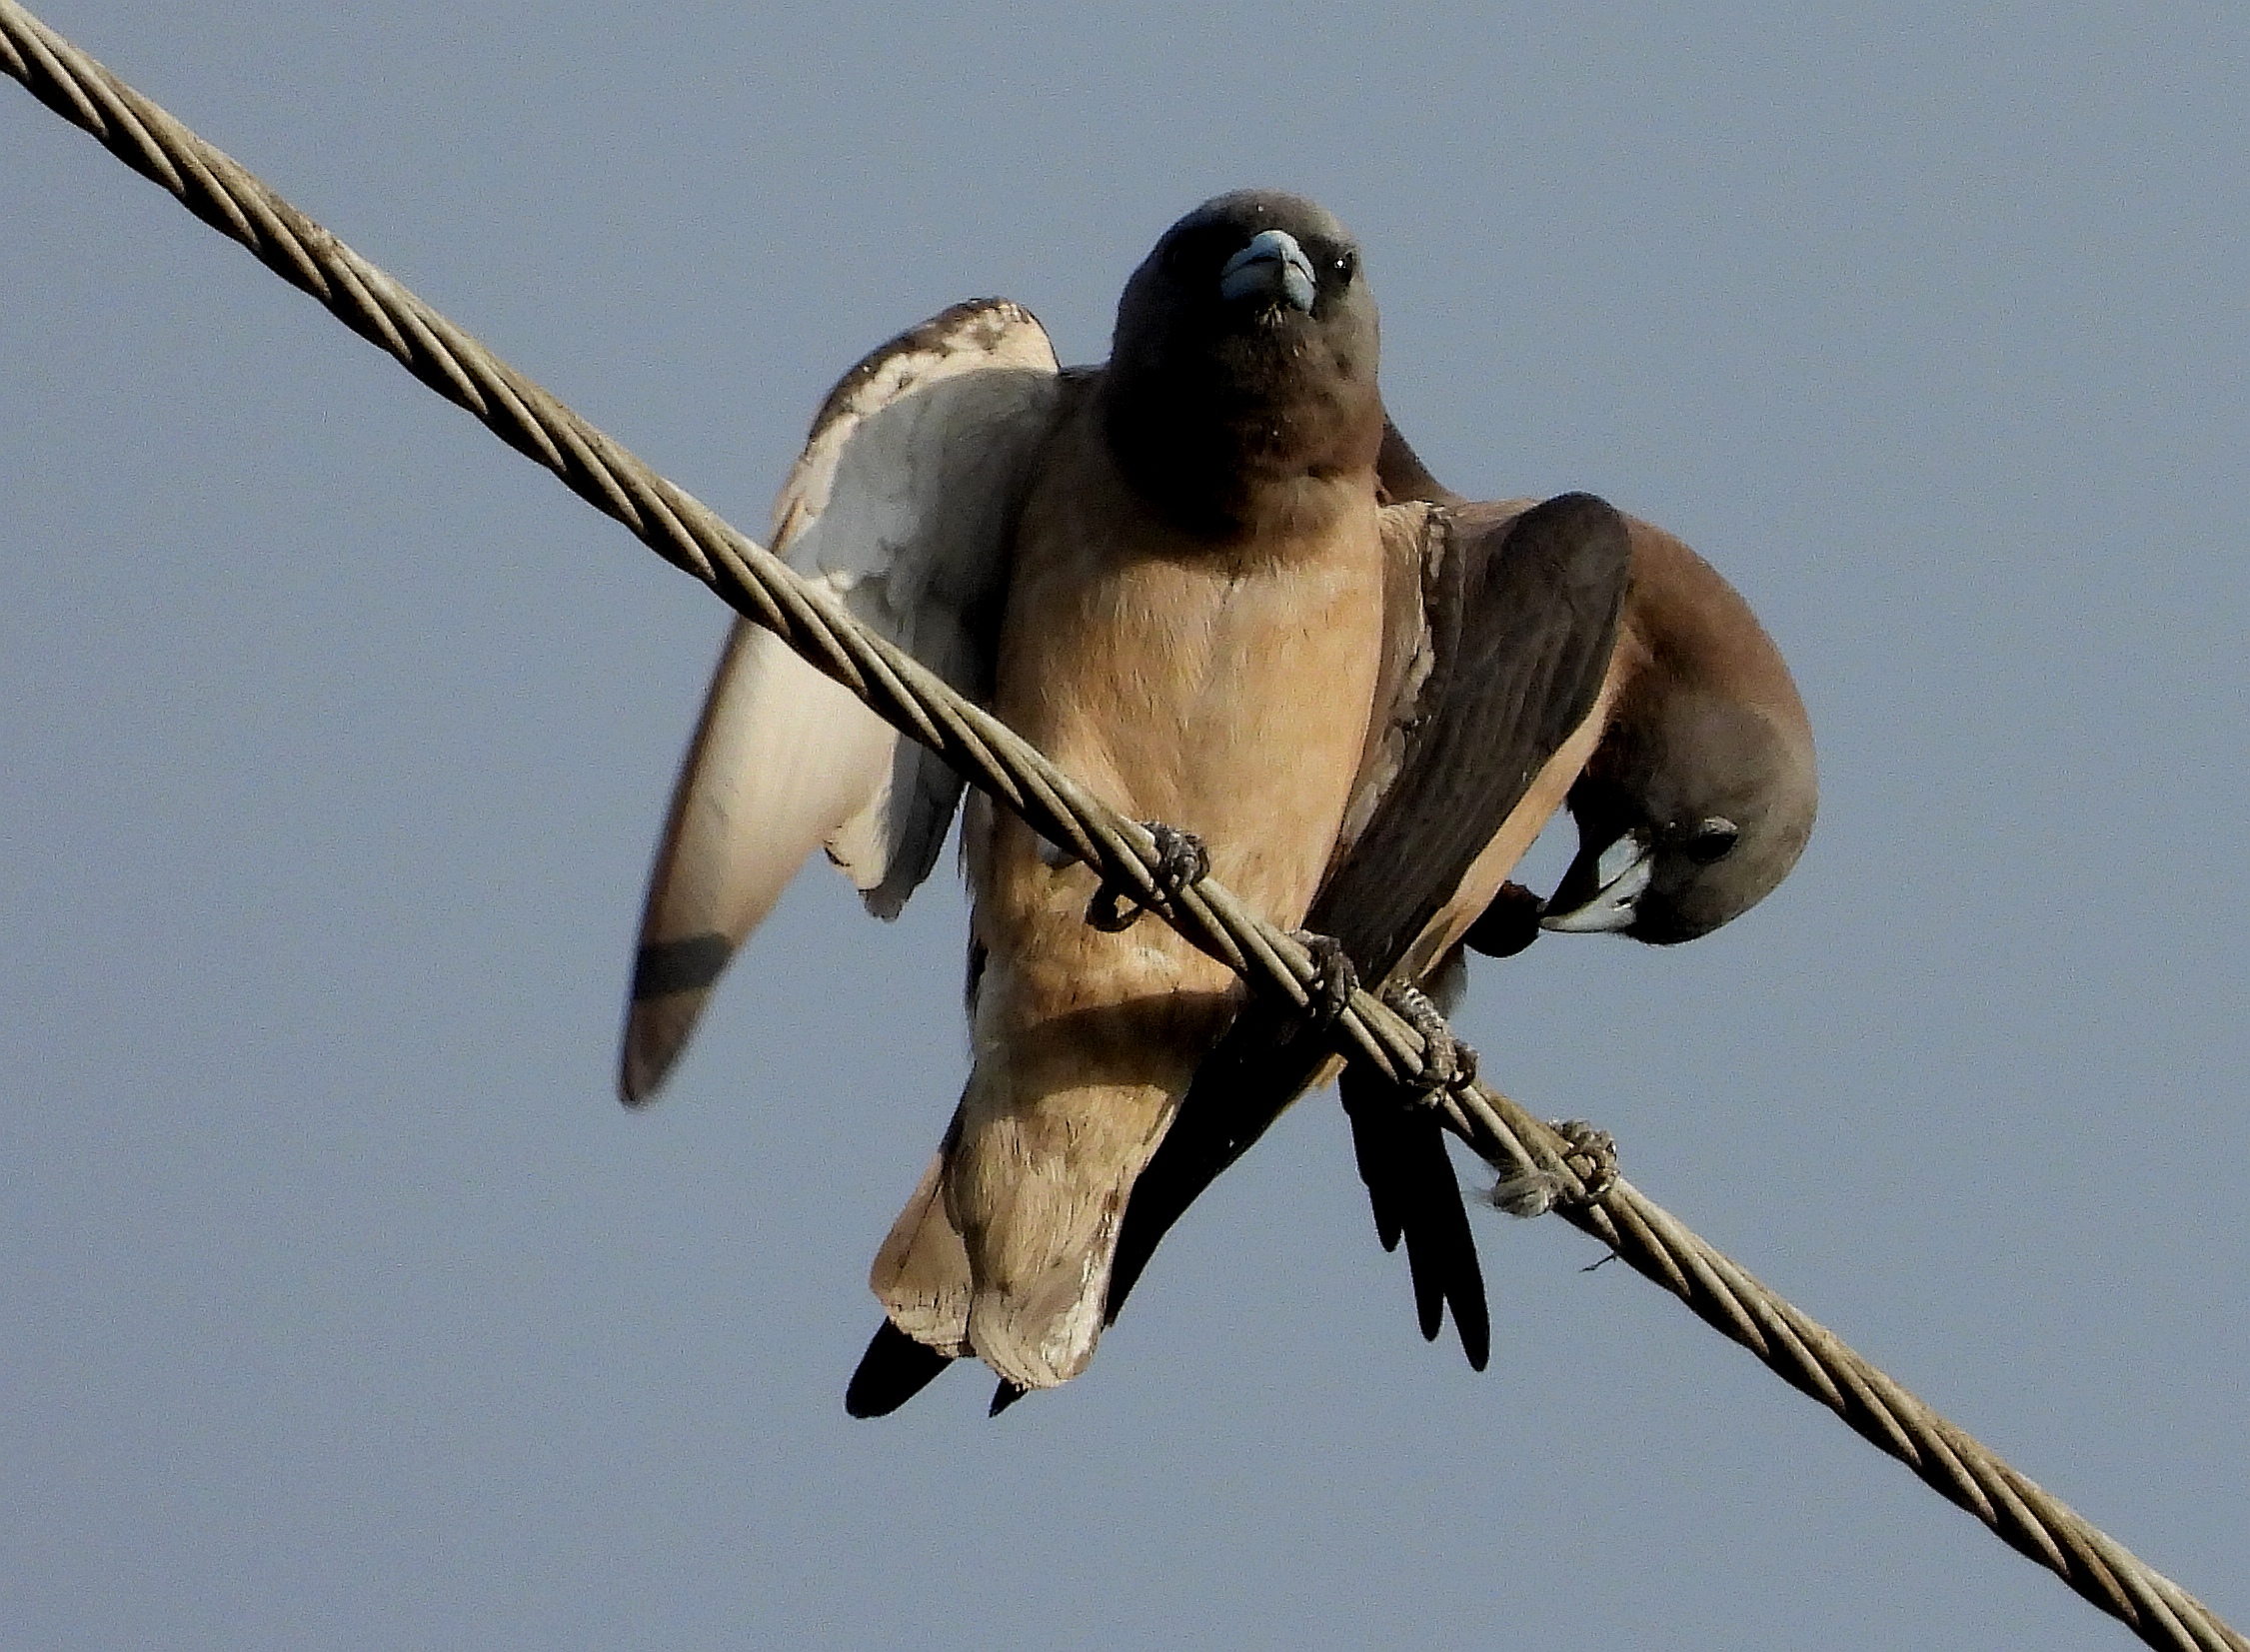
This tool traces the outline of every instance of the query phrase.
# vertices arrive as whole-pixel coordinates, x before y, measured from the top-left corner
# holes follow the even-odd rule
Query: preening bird
[[[1617,932],[1657,945],[1695,939],[1749,910],[1781,881],[1803,851],[1818,797],[1810,723],[1782,657],[1743,599],[1704,561],[1662,529],[1624,517],[1630,572],[1601,696],[1598,740],[1567,794],[1580,847],[1546,901],[1510,883],[1462,938],[1466,948],[1504,956],[1521,950],[1542,931]],[[1481,1369],[1489,1351],[1486,1308],[1471,1230],[1436,1116],[1412,1107],[1375,1073],[1356,1064],[1340,1073],[1358,1163],[1384,1248],[1405,1240],[1422,1333],[1434,1339],[1449,1305],[1468,1360]],[[1240,1017],[1200,1072],[1175,1125],[1136,1188],[1112,1281],[1113,1318],[1159,1239],[1204,1187],[1245,1151],[1296,1096],[1337,1068],[1315,1048],[1289,1056],[1286,1021],[1256,1007]],[[1356,914],[1421,857],[1416,838],[1440,827],[1427,801],[1407,786],[1382,796],[1379,820],[1332,871],[1306,921],[1352,944]],[[1548,509],[1523,500],[1473,504],[1437,483],[1393,426],[1377,467],[1387,498],[1440,504],[1461,520],[1514,524]],[[1403,971],[1449,1014],[1466,980],[1462,944],[1405,956]],[[1460,645],[1461,658],[1504,670],[1523,645],[1500,633]],[[1517,831],[1497,847],[1511,864],[1526,840]],[[1383,957],[1353,956],[1376,979]]]
[[[1567,800],[1579,836],[1579,851],[1545,903],[1510,899],[1470,944],[1498,955],[1520,948],[1538,927],[1566,932],[1620,932],[1650,944],[1673,944],[1706,934],[1752,908],[1786,876],[1808,841],[1817,809],[1816,767],[1810,722],[1784,659],[1747,604],[1711,566],[1666,531],[1627,516],[1631,569],[1602,737]],[[1528,510],[1529,498],[1474,506],[1435,480],[1394,427],[1388,427],[1378,469],[1388,498],[1506,513]]]
[[[1582,768],[1594,740],[1628,557],[1621,518],[1580,495],[1506,521],[1384,495],[1375,310],[1351,238],[1317,205],[1280,194],[1217,197],[1171,227],[1126,284],[1107,366],[1061,372],[1036,320],[999,300],[958,307],[874,353],[832,392],[776,509],[775,548],[1125,814],[1195,835],[1210,871],[1279,926],[1298,926],[1330,871],[1385,828],[1384,798],[1422,797],[1453,825],[1397,846],[1384,898],[1357,915],[1369,957],[1397,948],[1410,975],[1453,948]],[[966,811],[963,843],[972,904],[972,1072],[938,1155],[879,1251],[871,1279],[888,1317],[847,1398],[855,1412],[888,1410],[947,1360],[974,1353],[1001,1375],[1004,1394],[1060,1383],[1083,1369],[1105,1324],[1119,1235],[1136,1181],[1247,995],[1239,980],[1150,918],[1118,933],[1086,922],[1098,878],[980,797]],[[644,919],[621,1081],[628,1101],[646,1100],[669,1067],[726,963],[809,852],[824,844],[881,913],[893,912],[935,861],[961,783],[763,633],[740,626],[722,662],[676,793]],[[1489,672],[1459,653],[1529,627]]]

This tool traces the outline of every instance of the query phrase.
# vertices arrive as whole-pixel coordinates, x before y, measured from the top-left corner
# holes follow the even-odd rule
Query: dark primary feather
[[[1348,1065],[1338,1081],[1341,1099],[1351,1126],[1355,1157],[1383,1248],[1391,1252],[1405,1238],[1419,1326],[1426,1341],[1437,1338],[1449,1302],[1464,1353],[1473,1369],[1484,1370],[1489,1354],[1489,1325],[1477,1253],[1440,1128],[1396,1128],[1397,1118],[1412,1100],[1362,1063]]]
[[[1341,939],[1369,979],[1381,979],[1452,897],[1469,865],[1520,802],[1534,777],[1594,707],[1613,644],[1630,559],[1623,521],[1613,509],[1589,494],[1563,495],[1510,519],[1485,506],[1455,512],[1453,575],[1440,580],[1429,621],[1438,661],[1424,689],[1406,762],[1351,851],[1347,866],[1332,875],[1307,918],[1307,926]]]
[[[1605,504],[1582,495],[1562,497],[1519,517],[1509,532],[1510,580],[1494,584],[1458,639],[1458,668],[1497,727],[1469,715],[1446,717],[1417,747],[1412,770],[1400,777],[1400,808],[1381,810],[1353,852],[1373,865],[1468,862],[1504,818],[1552,753],[1591,709],[1613,644],[1630,555],[1622,521]],[[1359,1164],[1381,1231],[1386,1222],[1404,1239],[1422,1334],[1434,1340],[1449,1303],[1467,1361],[1481,1371],[1488,1356],[1488,1321],[1479,1263],[1441,1125],[1434,1113],[1372,1071],[1350,1070],[1340,1083]],[[1410,898],[1411,880],[1369,877],[1347,891],[1368,901],[1371,922],[1410,943],[1452,890]],[[1575,685],[1578,696],[1556,696],[1557,685]],[[1546,605],[1522,600],[1536,591]]]
[[[1416,700],[1405,762],[1348,856],[1331,874],[1306,919],[1307,928],[1336,937],[1368,985],[1385,982],[1523,796],[1533,778],[1595,705],[1613,641],[1629,558],[1622,518],[1592,496],[1568,494],[1510,520],[1471,508],[1458,515],[1425,574],[1424,603],[1436,661]],[[1328,1053],[1324,1040],[1303,1031],[1294,1015],[1257,1000],[1246,1007],[1204,1065],[1127,1205],[1108,1302],[1113,1319],[1162,1235],[1201,1191],[1248,1147],[1315,1075]],[[1435,1335],[1437,1305],[1450,1301],[1471,1363],[1484,1363],[1485,1309],[1473,1243],[1436,1119],[1368,1076],[1347,1090],[1357,1149],[1386,1248],[1405,1235],[1425,1333]]]

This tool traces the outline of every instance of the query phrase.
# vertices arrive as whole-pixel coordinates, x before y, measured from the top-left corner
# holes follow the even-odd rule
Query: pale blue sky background
[[[816,869],[752,949],[661,1107],[628,1117],[609,1090],[631,934],[664,795],[726,620],[717,604],[21,93],[0,86],[0,1636],[18,1647],[1242,1647],[2119,1648],[2131,1638],[1812,1406],[1561,1223],[1483,1222],[1496,1352],[1484,1376],[1415,1337],[1402,1262],[1377,1251],[1333,1104],[1303,1106],[1176,1231],[1087,1378],[988,1425],[985,1382],[958,1375],[886,1424],[846,1420],[840,1390],[876,1317],[865,1263],[941,1129],[961,1077],[959,895],[944,877],[887,929]],[[1314,194],[1358,231],[1384,315],[1387,399],[1440,476],[1479,494],[1590,488],[1685,535],[1746,592],[1793,661],[1820,735],[1825,810],[1801,869],[1754,915],[1685,950],[1555,938],[1482,973],[1462,1021],[1492,1076],[1542,1112],[1603,1121],[1649,1192],[2239,1625],[2250,1623],[2250,1116],[2245,335],[2250,14],[2239,5],[1897,5],[1845,20],[1798,8],[967,7],[46,2],[40,14],[680,481],[754,531],[821,393],[865,348],[960,297],[1003,292],[1038,311],[1070,360],[1099,358],[1122,280],[1170,218],[1217,189],[1267,183]]]

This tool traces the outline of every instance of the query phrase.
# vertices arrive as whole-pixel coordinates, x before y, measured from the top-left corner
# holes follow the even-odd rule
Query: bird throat
[[[1370,469],[1381,437],[1379,399],[1360,392],[1355,377],[1333,374],[1330,360],[1285,325],[1256,325],[1188,365],[1147,364],[1121,371],[1116,363],[1104,380],[1102,413],[1106,442],[1126,484],[1171,526],[1196,537],[1230,541],[1296,525],[1334,478]]]

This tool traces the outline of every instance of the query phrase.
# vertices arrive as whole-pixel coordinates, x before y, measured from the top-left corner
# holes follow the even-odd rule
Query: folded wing
[[[1598,499],[1571,494],[1518,514],[1512,508],[1470,507],[1432,517],[1418,619],[1426,660],[1404,678],[1387,740],[1369,756],[1370,806],[1306,918],[1307,927],[1338,938],[1368,986],[1422,978],[1455,946],[1559,801],[1591,746],[1630,561],[1623,519]],[[1127,1207],[1109,1304],[1114,1316],[1157,1241],[1192,1200],[1331,1064],[1324,1042],[1298,1033],[1296,1018],[1259,1000],[1248,1006],[1206,1062]],[[1484,1363],[1483,1292],[1437,1125],[1353,1084],[1351,1107],[1356,1145],[1386,1247],[1407,1233],[1425,1334],[1435,1335],[1438,1303],[1449,1300],[1472,1363]],[[1439,1176],[1450,1205],[1421,1227]]]

